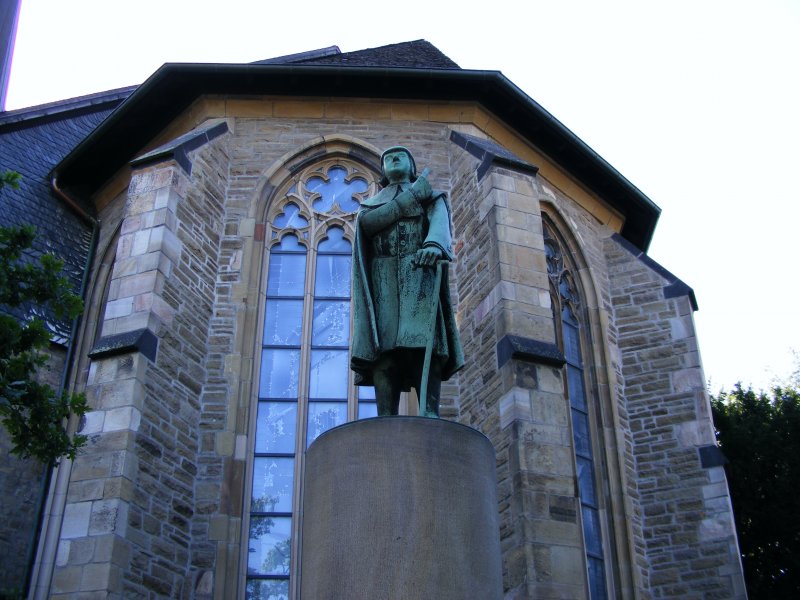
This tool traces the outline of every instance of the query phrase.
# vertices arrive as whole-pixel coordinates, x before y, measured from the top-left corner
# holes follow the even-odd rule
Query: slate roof
[[[339,46],[332,46],[296,53],[274,57],[254,62],[250,64],[281,64],[298,63],[336,54],[341,54]]]
[[[420,39],[413,41],[387,45],[379,47],[344,53],[332,54],[292,61],[293,64],[318,65],[328,65],[362,67],[418,68],[423,69],[460,69],[458,65],[428,41]]]
[[[24,109],[0,113],[0,170],[18,171],[22,176],[19,189],[5,188],[0,192],[0,224],[7,226],[35,225],[38,233],[31,258],[42,252],[51,252],[64,259],[66,272],[76,292],[80,291],[84,270],[90,247],[92,234],[90,225],[53,194],[50,183],[50,172],[74,147],[100,124],[132,90],[128,88]],[[69,333],[69,324],[50,321],[58,341]]]
[[[345,53],[341,52],[338,46],[334,46],[257,61],[250,64],[263,64],[326,65],[364,67],[442,69],[460,69],[458,65],[428,41],[421,39],[413,41],[393,44]]]

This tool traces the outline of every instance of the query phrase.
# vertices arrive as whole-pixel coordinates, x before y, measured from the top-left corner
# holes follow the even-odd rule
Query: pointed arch
[[[248,432],[251,440],[245,503],[242,554],[246,569],[246,598],[296,596],[298,587],[298,541],[304,449],[326,429],[373,413],[374,398],[354,386],[349,367],[351,252],[359,203],[376,193],[379,176],[379,151],[348,136],[323,136],[286,155],[264,172],[254,204],[257,225],[263,233],[260,259],[254,260],[253,275],[260,278],[258,325]]]
[[[626,589],[630,563],[627,526],[624,518],[625,510],[620,480],[621,474],[616,435],[616,419],[610,395],[608,349],[603,341],[608,333],[604,331],[603,304],[592,271],[578,241],[579,236],[553,204],[542,202],[542,221],[552,308],[558,343],[567,360],[562,370],[564,385],[568,398],[578,496],[581,509],[587,577],[592,600],[614,597],[617,591]]]
[[[253,204],[254,210],[253,216],[260,222],[264,221],[270,205],[284,197],[280,192],[285,191],[286,183],[294,178],[299,171],[319,164],[327,159],[339,159],[347,164],[358,165],[362,170],[376,175],[380,175],[380,159],[381,151],[373,145],[352,136],[337,134],[318,137],[308,141],[300,147],[286,153],[275,161],[261,176],[257,185]]]

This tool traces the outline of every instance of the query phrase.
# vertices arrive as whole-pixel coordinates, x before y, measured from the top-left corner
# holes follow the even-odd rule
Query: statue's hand
[[[419,214],[419,203],[411,190],[406,190],[397,195],[395,201],[397,204],[403,217],[411,217]]]
[[[433,267],[440,258],[442,258],[442,253],[440,249],[434,246],[427,247],[424,247],[417,251],[414,260],[414,265],[420,267]]]
[[[428,204],[432,197],[432,189],[427,179],[424,175],[420,175],[412,185],[412,193],[419,203],[424,206]]]

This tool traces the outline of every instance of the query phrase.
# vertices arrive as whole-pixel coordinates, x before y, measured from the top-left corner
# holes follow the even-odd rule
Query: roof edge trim
[[[8,111],[0,112],[0,126],[12,123],[18,123],[40,118],[47,117],[91,107],[99,110],[108,104],[122,101],[140,86],[130,86],[128,87],[91,94],[74,98]]]
[[[258,64],[194,63],[166,63],[129,96],[95,131],[84,139],[57,167],[66,185],[78,185],[82,193],[92,195],[108,178],[115,167],[131,160],[146,143],[146,137],[161,129],[200,96],[208,94],[293,96],[298,97],[369,97],[385,99],[472,101],[482,106],[555,162],[561,164],[589,189],[625,215],[622,235],[643,251],[648,247],[661,209],[583,141],[500,72],[457,69]]]

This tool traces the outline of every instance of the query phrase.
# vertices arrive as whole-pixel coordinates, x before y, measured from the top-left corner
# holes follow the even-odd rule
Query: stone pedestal
[[[373,600],[416,599],[461,600],[465,598],[502,599],[502,583],[494,450],[488,439],[474,429],[445,420],[416,417],[386,417],[352,422],[320,435],[306,453],[301,547],[301,595],[302,599],[348,600],[365,597]]]

